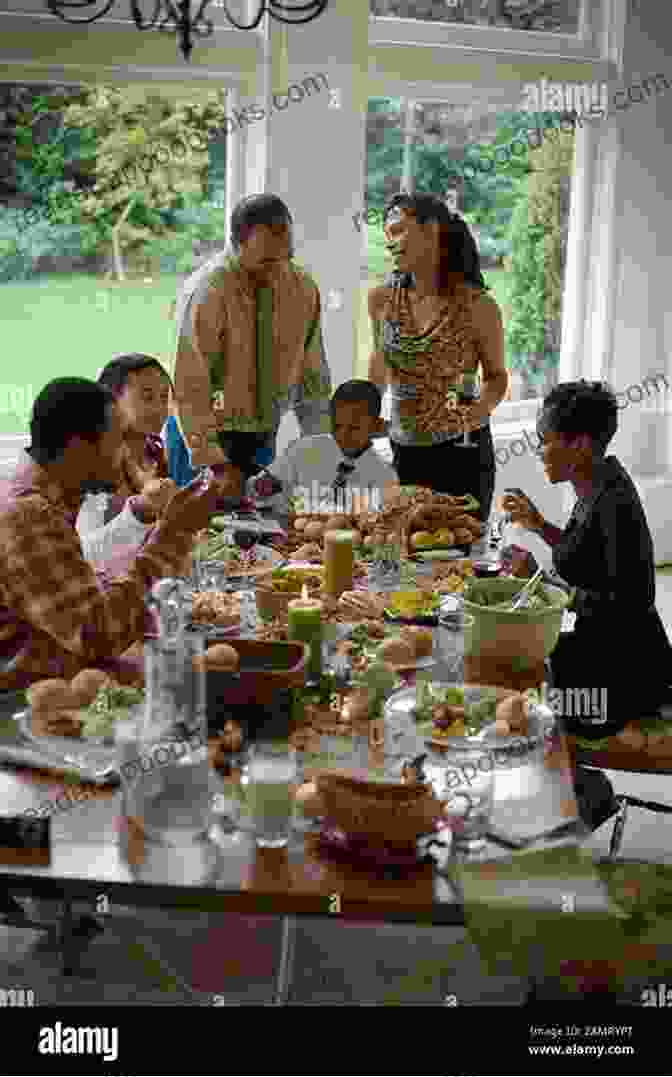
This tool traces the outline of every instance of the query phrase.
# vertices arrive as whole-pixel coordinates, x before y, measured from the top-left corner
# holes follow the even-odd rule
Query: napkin
[[[623,946],[625,913],[611,898],[594,865],[590,854],[575,843],[513,854],[507,853],[479,862],[457,862],[456,871],[463,898],[467,929],[478,950],[488,974],[497,975],[505,970],[526,979],[531,972],[556,978],[560,977],[563,961],[575,959],[608,959]]]

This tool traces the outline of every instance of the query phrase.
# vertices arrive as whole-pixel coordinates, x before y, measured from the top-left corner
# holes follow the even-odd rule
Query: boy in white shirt
[[[386,424],[380,415],[382,395],[371,381],[354,379],[341,384],[330,400],[331,433],[309,436],[295,440],[261,475],[248,479],[247,490],[250,497],[273,497],[273,507],[280,515],[289,512],[291,499],[301,498],[301,510],[305,512],[333,512],[336,508],[348,512],[380,508],[386,487],[398,486],[397,472],[373,449],[373,438],[386,435]]]

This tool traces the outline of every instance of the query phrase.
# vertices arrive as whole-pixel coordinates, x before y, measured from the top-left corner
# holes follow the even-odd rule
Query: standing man
[[[178,334],[174,379],[176,411],[180,428],[190,454],[192,466],[220,466],[241,482],[260,471],[257,454],[275,455],[275,441],[283,413],[293,407],[304,436],[328,432],[331,379],[324,353],[319,289],[308,273],[293,261],[292,217],[286,205],[275,195],[263,194],[244,199],[235,207],[231,219],[232,250],[218,254],[187,280],[176,310]]]

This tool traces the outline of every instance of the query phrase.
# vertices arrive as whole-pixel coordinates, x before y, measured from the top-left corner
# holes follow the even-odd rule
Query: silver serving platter
[[[416,746],[425,745],[442,748],[459,747],[471,744],[485,742],[491,747],[521,758],[539,748],[553,727],[554,721],[553,712],[543,704],[529,703],[528,710],[529,734],[525,736],[518,734],[503,737],[495,732],[495,722],[489,723],[473,736],[448,738],[444,740],[435,740],[425,735],[415,722],[414,713],[417,697],[417,686],[411,686],[400,690],[389,697],[384,707],[384,717],[391,727],[390,733],[392,742],[398,743],[415,741]],[[455,684],[456,688],[463,690],[466,704],[479,702],[482,692],[489,689],[478,686]],[[429,682],[438,689],[444,689],[450,686],[440,682]],[[502,699],[511,693],[504,689],[500,689]]]
[[[95,738],[73,738],[54,736],[39,736],[32,731],[32,709],[28,707],[15,715],[14,719],[23,738],[30,743],[53,764],[60,764],[65,769],[76,771],[82,779],[98,783],[107,781],[119,775],[117,747],[109,739]]]

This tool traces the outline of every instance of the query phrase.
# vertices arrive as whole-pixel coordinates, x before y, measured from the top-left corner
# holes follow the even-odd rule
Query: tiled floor
[[[95,939],[83,956],[78,976],[63,978],[57,954],[47,937],[35,932],[0,927],[0,986],[33,988],[37,1001],[44,1004],[97,1004],[210,1005],[213,994],[223,994],[230,1002],[255,1003],[271,1000],[280,947],[280,923],[267,918],[246,918],[115,908],[104,933]],[[477,952],[462,929],[413,928],[393,925],[349,924],[309,918],[298,923],[291,1001],[308,1004],[388,1003],[439,1003],[454,993],[459,1004],[520,1005],[528,984],[512,976],[486,976]],[[631,808],[621,856],[672,862],[672,824],[667,817]],[[672,804],[672,778],[609,774],[616,791]],[[672,569],[658,573],[658,606],[667,630],[672,636]],[[608,823],[597,842],[606,851],[610,828]],[[640,991],[633,986],[626,999],[637,1001]]]

